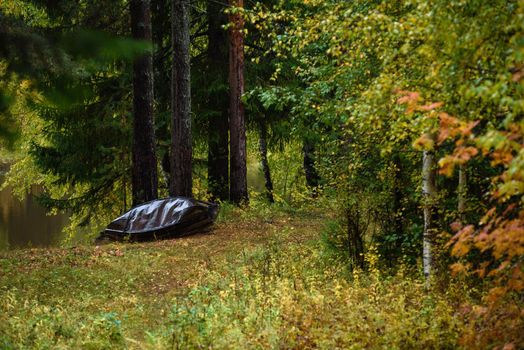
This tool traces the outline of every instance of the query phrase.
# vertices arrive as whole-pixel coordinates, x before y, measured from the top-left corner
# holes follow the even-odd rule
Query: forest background
[[[82,226],[91,238],[115,217],[136,204],[159,197],[182,195],[221,202],[224,209],[260,213],[317,209],[331,214],[320,238],[324,273],[334,266],[343,266],[346,280],[355,282],[364,270],[370,286],[408,269],[422,286],[421,293],[449,297],[449,318],[460,321],[452,336],[436,326],[438,345],[447,338],[452,346],[513,349],[523,346],[524,232],[524,1],[474,0],[319,1],[315,0],[263,1],[118,1],[88,0],[84,1],[6,0],[0,6],[0,109],[3,162],[12,163],[4,183],[21,196],[37,183],[45,189],[39,201],[52,212],[65,211],[72,215],[68,231],[73,236]],[[248,175],[262,172],[265,186],[248,188]],[[454,301],[456,284],[466,286],[467,294]],[[189,336],[182,341],[203,341]]]

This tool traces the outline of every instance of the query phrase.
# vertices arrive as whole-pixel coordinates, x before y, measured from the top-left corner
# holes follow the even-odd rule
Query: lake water
[[[57,246],[63,238],[62,229],[68,222],[67,215],[56,215],[52,216],[46,215],[46,211],[36,202],[35,196],[40,190],[37,186],[33,186],[31,193],[27,194],[22,202],[12,195],[9,187],[0,192],[0,250],[12,249],[30,247]],[[0,183],[4,180],[0,178]]]

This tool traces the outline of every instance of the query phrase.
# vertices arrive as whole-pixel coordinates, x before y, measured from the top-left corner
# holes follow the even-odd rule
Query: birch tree
[[[436,207],[435,207],[437,195],[436,176],[437,166],[433,146],[436,142],[436,136],[433,134],[428,134],[427,137],[431,142],[432,147],[424,150],[423,153],[422,178],[422,191],[424,220],[423,243],[423,270],[427,281],[429,281],[433,273],[434,263],[434,246],[436,219]]]

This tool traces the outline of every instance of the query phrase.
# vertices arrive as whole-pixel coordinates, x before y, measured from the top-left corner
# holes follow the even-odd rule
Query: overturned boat
[[[185,197],[173,197],[169,198],[154,200],[135,207],[130,210],[110,223],[97,240],[97,242],[110,241],[144,241],[179,237],[203,231],[211,225],[215,220],[217,216],[219,207],[216,204],[197,200]]]

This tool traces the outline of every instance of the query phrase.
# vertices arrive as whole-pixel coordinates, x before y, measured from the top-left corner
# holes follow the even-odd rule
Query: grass
[[[461,325],[452,296],[426,293],[422,281],[402,269],[397,276],[386,278],[378,272],[373,255],[368,256],[371,273],[349,276],[344,266],[325,257],[319,239],[328,218],[316,211],[296,212],[244,211],[225,207],[223,215],[212,232],[179,239],[140,244],[118,244],[99,247],[85,246],[70,248],[32,249],[0,253],[0,349],[196,349],[207,348],[228,349],[305,348],[346,349],[456,348]]]

